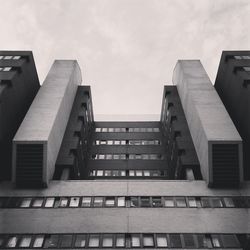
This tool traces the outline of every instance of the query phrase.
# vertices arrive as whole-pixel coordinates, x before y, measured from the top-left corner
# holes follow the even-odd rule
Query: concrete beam
[[[33,102],[26,116],[18,130],[13,140],[13,180],[19,184],[33,185],[43,185],[47,186],[54,173],[55,164],[60,147],[71,110],[77,89],[77,86],[81,84],[81,72],[78,63],[73,60],[56,60],[53,64],[43,84]],[[29,149],[34,150],[34,145],[42,145],[41,150],[37,155],[31,153],[26,145],[32,145]],[[38,174],[34,174],[36,170]],[[24,171],[27,175],[23,175]],[[34,161],[37,165],[35,166]]]

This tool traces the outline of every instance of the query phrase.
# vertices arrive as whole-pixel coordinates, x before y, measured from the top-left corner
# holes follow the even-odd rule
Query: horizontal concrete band
[[[16,189],[9,183],[0,183],[0,196],[31,196],[35,197],[44,196],[250,196],[250,182],[245,182],[240,189],[209,189],[204,181],[176,181],[154,180],[145,180],[141,181],[137,180],[104,180],[102,181],[97,180],[93,181],[51,181],[49,189]]]
[[[168,233],[250,233],[250,219],[248,210],[240,209],[193,209],[187,209],[183,208],[175,209],[137,208],[132,209],[126,208],[94,208],[87,209],[76,208],[74,209],[31,209],[27,210],[23,209],[16,211],[5,209],[0,209],[0,220],[1,222],[0,233],[77,233],[81,232],[92,233],[134,233],[139,232],[143,233],[147,232]]]

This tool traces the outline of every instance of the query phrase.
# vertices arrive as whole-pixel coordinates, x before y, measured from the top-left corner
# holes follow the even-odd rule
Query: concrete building
[[[54,62],[46,78],[15,135],[9,140],[13,140],[12,171],[12,183],[6,179],[0,182],[0,249],[99,249],[138,248],[159,249],[250,249],[250,183],[244,179],[243,165],[245,165],[242,149],[244,139],[231,114],[227,111],[200,62],[196,60],[183,60],[177,62],[173,76],[173,85],[164,87],[160,121],[148,122],[99,122],[94,120],[93,107],[90,86],[83,86],[80,68],[75,60],[60,60]]]

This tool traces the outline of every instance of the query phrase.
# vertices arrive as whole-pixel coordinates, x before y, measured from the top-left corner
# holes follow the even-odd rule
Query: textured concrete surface
[[[54,172],[54,167],[57,156],[62,140],[68,120],[77,89],[77,86],[81,84],[81,72],[77,62],[72,60],[56,60],[53,64],[43,84],[33,102],[29,110],[17,132],[13,140],[14,148],[16,144],[21,143],[19,144],[25,143],[36,144],[41,143],[45,145],[44,150],[44,170],[43,177],[45,184],[51,178]],[[13,167],[15,170],[15,153],[13,159]]]
[[[223,104],[213,86],[204,68],[199,60],[179,60],[176,65],[173,76],[173,82],[177,87],[188,124],[195,147],[201,166],[201,171],[204,179],[209,183],[213,181],[211,157],[211,143],[220,143],[239,144],[240,158],[239,162],[240,168],[240,175],[242,180],[242,140]]]

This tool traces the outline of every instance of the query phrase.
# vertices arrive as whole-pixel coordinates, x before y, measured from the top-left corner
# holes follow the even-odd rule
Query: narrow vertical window
[[[138,234],[132,234],[131,237],[131,246],[134,247],[140,247],[141,246],[140,239],[140,235]]]
[[[102,246],[105,247],[112,247],[113,245],[113,236],[110,234],[104,234],[103,237]]]
[[[79,205],[80,198],[78,197],[72,197],[70,198],[70,202],[69,206],[72,207],[78,207]]]
[[[153,234],[147,234],[143,235],[143,247],[154,247],[154,238]]]
[[[165,234],[158,234],[157,233],[156,238],[157,247],[163,248],[164,247],[168,247],[168,245],[167,238]]]
[[[12,248],[16,247],[18,238],[15,236],[11,236],[8,240],[6,245],[8,248]]]
[[[50,197],[48,198],[47,198],[45,203],[45,207],[49,208],[54,206],[54,204],[55,198],[51,197]]]
[[[125,207],[125,197],[118,197],[117,199],[118,203],[118,207]]]
[[[91,197],[83,197],[82,200],[82,205],[80,206],[85,207],[90,207],[91,205]]]
[[[35,238],[33,245],[34,248],[41,248],[43,245],[44,240],[44,236],[42,235],[37,235]]]
[[[75,245],[74,243],[75,247],[85,247],[86,243],[86,235],[81,234],[76,236]]]
[[[94,207],[102,207],[103,203],[103,197],[94,197],[94,204],[93,202]]]
[[[32,199],[33,198],[24,198],[21,200],[20,207],[25,208],[30,207],[30,206]]]
[[[116,235],[116,242],[115,246],[118,247],[125,247],[125,235],[123,234],[120,234]]]
[[[97,235],[93,234],[95,235],[91,235],[90,234],[89,239],[88,247],[99,247],[99,243],[100,239],[99,241],[99,235]]]
[[[32,237],[31,239],[31,236],[23,236],[21,239],[20,244],[19,242],[19,247],[24,248],[30,247]]]

